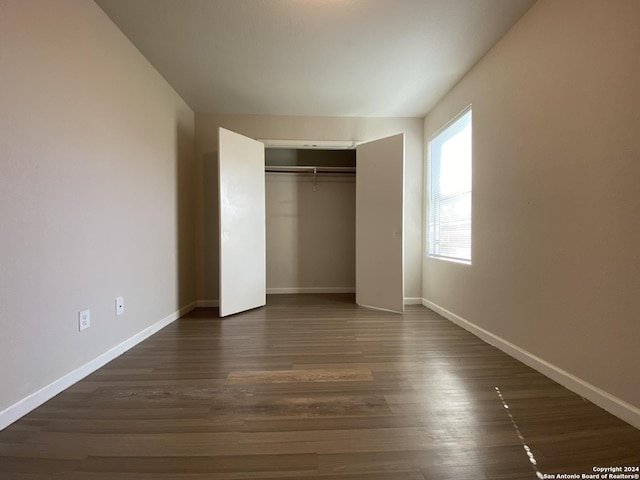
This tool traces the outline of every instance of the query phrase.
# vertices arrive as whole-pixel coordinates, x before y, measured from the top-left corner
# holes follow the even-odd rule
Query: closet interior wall
[[[308,172],[292,173],[265,173],[266,223],[267,293],[306,293],[355,292],[355,174],[335,173],[318,173],[313,179],[313,174]],[[268,148],[265,152],[265,166],[280,166],[355,167],[355,150],[331,150]]]

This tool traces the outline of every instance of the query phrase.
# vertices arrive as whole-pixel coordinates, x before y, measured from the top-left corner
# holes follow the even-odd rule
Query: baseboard
[[[422,298],[418,297],[405,297],[404,300],[404,304],[407,305],[422,305]]]
[[[2,430],[33,410],[63,391],[92,373],[179,318],[195,308],[195,302],[184,307],[131,337],[85,364],[19,401],[0,412],[0,430]]]
[[[443,308],[438,305],[423,298],[422,305],[434,311],[483,340],[567,388],[597,405],[612,414],[635,427],[640,429],[640,409],[577,377],[494,334]]]
[[[196,307],[199,308],[210,308],[219,307],[219,300],[198,300],[196,303]]]
[[[286,288],[267,288],[266,293],[269,294],[313,294],[336,293],[355,293],[355,287],[288,287]]]
[[[402,315],[403,311],[398,310],[398,311],[393,310],[379,307],[362,304],[356,304],[360,307],[362,307],[373,310],[378,311],[400,315]]]

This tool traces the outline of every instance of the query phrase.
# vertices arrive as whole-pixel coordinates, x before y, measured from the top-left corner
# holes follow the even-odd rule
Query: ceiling
[[[530,7],[536,0],[95,0],[98,4],[189,105],[195,112],[279,115],[344,116],[394,116],[423,117],[446,92],[489,50]]]

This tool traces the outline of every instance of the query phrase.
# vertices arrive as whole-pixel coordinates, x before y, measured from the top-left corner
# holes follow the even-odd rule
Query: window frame
[[[472,105],[469,105],[450,120],[429,137],[427,147],[427,162],[425,216],[425,256],[430,258],[464,264],[471,265],[473,258],[473,145],[473,113]],[[433,199],[434,163],[433,144],[466,116],[470,116],[469,120],[471,129],[470,150],[470,180],[468,193],[470,197],[469,224],[469,257],[465,258],[437,253],[432,238],[432,207],[434,203]]]

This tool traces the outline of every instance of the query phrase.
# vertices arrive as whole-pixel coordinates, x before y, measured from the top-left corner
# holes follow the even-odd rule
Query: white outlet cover
[[[90,327],[90,310],[88,309],[84,309],[86,310],[83,310],[78,313],[79,331],[82,331]]]
[[[124,314],[124,301],[123,297],[117,297],[115,301],[116,315],[119,316]]]

